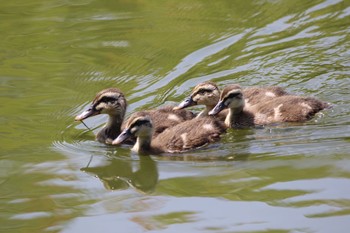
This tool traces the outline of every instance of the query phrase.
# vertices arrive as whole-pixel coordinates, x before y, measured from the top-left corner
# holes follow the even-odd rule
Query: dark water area
[[[0,101],[1,105],[0,154],[0,232],[105,232],[163,232],[348,232],[350,219],[350,2],[345,0],[333,0],[157,1],[98,1],[94,0],[62,1],[18,1],[0,2]],[[220,141],[202,149],[175,156],[140,156],[131,152],[129,146],[118,147],[101,144],[95,140],[95,135],[106,121],[106,116],[97,116],[84,121],[93,131],[74,121],[74,117],[88,106],[96,93],[104,88],[117,87],[123,91],[128,101],[127,116],[136,111],[178,103],[189,94],[194,86],[208,80],[216,82],[221,88],[230,83],[238,83],[244,87],[277,85],[299,95],[312,96],[332,104],[334,108],[322,112],[306,123],[273,125],[255,129],[230,130]]]

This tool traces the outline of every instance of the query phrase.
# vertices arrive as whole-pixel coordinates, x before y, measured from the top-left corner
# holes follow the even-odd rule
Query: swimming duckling
[[[88,109],[77,116],[75,118],[76,121],[81,121],[90,117],[101,114],[108,114],[109,116],[107,124],[97,133],[96,138],[99,142],[106,143],[110,143],[120,134],[121,130],[121,126],[123,122],[127,106],[127,102],[123,94],[119,89],[115,88],[109,88],[99,92],[95,97],[92,103]]]
[[[215,115],[224,109],[229,108],[229,112],[225,120],[225,124],[227,127],[236,128],[258,125],[263,125],[281,122],[303,122],[308,120],[318,112],[331,106],[327,103],[311,97],[305,97],[290,95],[281,96],[256,105],[250,110],[243,109],[245,105],[244,96],[241,87],[236,84],[232,84],[225,87],[220,97],[220,100],[214,108],[214,109],[209,112],[209,115]]]
[[[210,81],[206,81],[197,85],[192,91],[191,95],[188,97],[176,107],[173,109],[181,109],[196,105],[205,105],[205,109],[196,116],[198,117],[208,116],[209,111],[211,111],[219,101],[220,97],[220,91],[218,87],[215,83]],[[252,87],[243,89],[243,94],[245,97],[245,109],[249,111],[252,107],[260,102],[266,101],[282,95],[289,95],[283,88],[276,86],[270,86],[268,87]],[[222,110],[217,116],[218,119],[224,121],[227,115],[228,110]]]
[[[184,100],[177,106],[173,109],[183,109],[191,106],[200,105],[205,105],[205,109],[198,114],[196,118],[204,117],[208,116],[208,112],[213,109],[219,100],[220,96],[220,91],[216,84],[215,83],[210,81],[206,81],[197,85],[192,91],[191,95]],[[219,120],[224,120],[227,114],[227,110],[220,113],[217,118],[221,119]]]
[[[152,119],[154,131],[153,133],[153,137],[156,137],[165,130],[165,129],[170,128],[178,124],[186,121],[195,118],[195,114],[189,111],[184,109],[175,110],[174,111],[173,106],[167,106],[157,109],[137,112],[132,115],[137,116],[141,116],[148,115]]]
[[[75,117],[75,121],[81,121],[85,119],[96,115],[103,114],[108,114],[109,116],[108,122],[96,136],[96,139],[100,142],[104,143],[109,144],[120,134],[127,106],[127,102],[123,94],[119,89],[115,88],[109,88],[98,92],[91,105],[87,110]],[[194,118],[195,116],[192,112],[185,110],[173,110],[173,107],[168,106],[159,109],[139,112],[140,114],[147,113],[152,119],[154,123],[155,132],[155,136],[166,129],[184,121]]]
[[[111,144],[116,145],[121,143],[130,137],[137,137],[137,140],[132,150],[141,154],[175,153],[179,153],[204,146],[209,143],[214,142],[220,139],[220,135],[225,131],[225,125],[221,122],[211,117],[196,118],[181,123],[165,130],[156,137],[152,138],[153,130],[153,123],[150,117],[146,115],[135,114],[130,117],[126,123],[125,128],[119,136]]]

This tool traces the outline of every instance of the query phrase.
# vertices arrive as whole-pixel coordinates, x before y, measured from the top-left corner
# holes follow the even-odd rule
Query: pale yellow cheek
[[[199,102],[200,101],[200,97],[194,96],[196,97],[191,98],[194,100],[192,101]]]
[[[218,97],[214,95],[210,95],[207,99],[208,104],[216,105],[219,100],[219,98]]]
[[[106,104],[105,103],[101,103],[99,104],[95,107],[96,109],[96,110],[100,111],[102,109],[106,108]]]
[[[129,131],[133,134],[135,134],[138,129],[138,128],[135,127],[133,128]]]
[[[236,99],[234,99],[229,105],[230,108],[237,108],[242,106],[243,105],[244,107],[244,101]]]

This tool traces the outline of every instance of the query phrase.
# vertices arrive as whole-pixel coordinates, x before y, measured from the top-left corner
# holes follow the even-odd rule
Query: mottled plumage
[[[268,86],[266,87],[251,87],[243,89],[243,93],[245,102],[245,110],[249,110],[258,104],[263,103],[267,101],[275,99],[277,97],[289,95],[289,93],[284,90],[284,88],[276,86]]]
[[[167,107],[162,107],[158,109],[143,111],[137,112],[133,114],[133,117],[144,116],[150,116],[151,120],[152,120],[154,129],[153,136],[154,137],[155,137],[166,129],[174,126],[185,121],[193,119],[196,115],[191,112],[183,109],[175,110],[173,110],[173,107],[169,106],[165,106]],[[125,127],[124,125],[123,128]]]
[[[315,114],[324,109],[331,106],[327,103],[311,97],[307,97],[297,96],[289,95],[291,96],[282,96],[278,98],[271,100],[267,101],[264,103],[256,106],[253,110],[255,113],[255,121],[259,124],[265,124],[279,122],[304,122],[312,118]]]
[[[209,143],[214,142],[220,139],[220,135],[225,131],[225,125],[221,122],[211,117],[196,118],[179,124],[165,130],[156,137],[152,138],[153,130],[153,126],[151,118],[148,116],[140,116],[136,114],[130,117],[127,122],[124,130],[116,140],[114,140],[113,144],[119,144],[128,138],[133,136],[137,137],[137,141],[133,148],[133,150],[139,153],[144,154],[175,153],[179,153],[204,146]]]
[[[245,107],[244,95],[240,86],[236,84],[232,84],[225,87],[220,96],[220,100],[213,110],[208,115],[216,115],[222,110],[228,108],[229,112],[225,120],[226,126],[234,128],[254,126],[255,125],[263,125],[282,122],[303,122],[310,119],[318,112],[331,106],[327,103],[311,97],[304,97],[292,95],[284,95],[274,98],[265,100],[252,106],[248,111]]]
[[[218,87],[215,83],[210,81],[206,81],[195,86],[191,93],[192,94],[179,104],[175,109],[181,109],[192,106],[197,105],[205,105],[205,109],[197,115],[197,117],[208,116],[208,112],[212,110],[218,102],[220,98],[220,91]],[[252,87],[243,89],[243,94],[245,97],[245,107],[248,111],[257,104],[261,102],[267,101],[279,96],[286,95],[288,94],[283,88],[275,86],[270,86],[268,87]],[[227,108],[216,115],[217,119],[224,121],[228,112]]]
[[[98,92],[89,109],[85,111],[76,117],[75,120],[80,121],[93,116],[101,114],[108,114],[109,118],[107,124],[100,130],[96,136],[96,139],[100,142],[110,144],[120,133],[124,127],[123,122],[127,106],[126,100],[122,92],[116,88],[109,88]],[[156,136],[167,128],[196,117],[193,113],[184,109],[180,110],[173,110],[173,107],[167,106],[169,107],[163,107],[159,109],[137,112],[138,115],[149,115],[154,123],[155,135]],[[132,144],[132,140],[127,142]]]

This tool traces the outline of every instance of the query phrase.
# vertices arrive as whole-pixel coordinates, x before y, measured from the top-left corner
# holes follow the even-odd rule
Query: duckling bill
[[[189,107],[197,105],[197,102],[193,100],[192,96],[190,96],[186,98],[177,106],[172,109],[176,110],[183,109]]]

